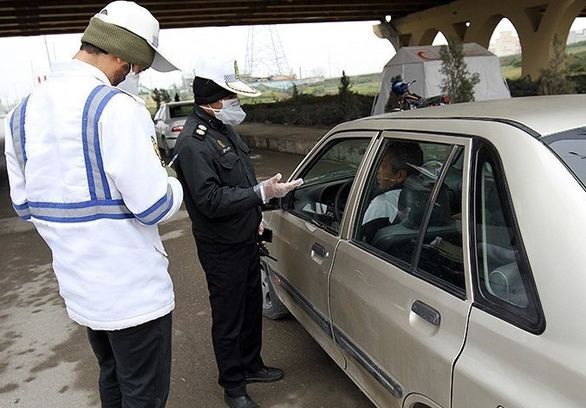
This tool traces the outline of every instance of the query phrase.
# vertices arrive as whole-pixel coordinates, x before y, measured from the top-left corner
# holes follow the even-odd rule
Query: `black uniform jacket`
[[[256,241],[258,226],[261,220],[261,209],[262,201],[259,190],[253,188],[257,183],[255,172],[249,154],[250,150],[233,128],[206,114],[199,106],[195,105],[178,138],[174,152],[177,156],[174,167],[183,186],[185,203],[192,222],[193,233],[197,242],[204,244],[228,244],[251,243]]]

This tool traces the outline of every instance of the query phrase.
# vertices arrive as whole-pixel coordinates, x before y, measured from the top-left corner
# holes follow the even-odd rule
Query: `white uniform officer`
[[[6,154],[12,203],[18,215],[32,222],[52,251],[54,271],[70,318],[88,328],[88,336],[100,367],[100,395],[103,407],[164,407],[168,395],[171,354],[171,312],[175,306],[171,279],[167,271],[168,261],[156,225],[170,217],[179,209],[183,195],[180,183],[169,176],[155,153],[153,123],[143,103],[114,87],[126,78],[150,67],[160,71],[177,69],[158,52],[159,23],[148,10],[132,2],[116,1],[109,4],[91,19],[83,35],[81,48],[72,60],[56,67],[47,80],[22,101],[6,118]]]

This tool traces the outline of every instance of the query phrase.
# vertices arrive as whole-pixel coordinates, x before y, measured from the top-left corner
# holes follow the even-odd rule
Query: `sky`
[[[316,76],[334,77],[341,76],[342,70],[351,75],[379,72],[395,52],[389,41],[375,36],[371,28],[379,22],[364,22],[295,24],[275,25],[291,72],[301,77]],[[0,101],[9,104],[28,94],[38,78],[48,74],[52,63],[70,59],[79,48],[81,34],[0,38],[0,55],[4,55],[0,70]],[[241,73],[245,66],[249,26],[235,26],[182,29],[161,30],[159,47],[182,71],[190,73],[201,59],[213,58],[219,61],[237,59]],[[167,88],[181,83],[182,73],[177,71],[170,73],[157,73],[151,69],[141,74],[140,83],[148,88],[159,87]],[[255,27],[255,39],[257,44],[267,44],[269,37],[267,26]],[[515,31],[507,19],[503,19],[493,34],[497,35],[502,31]],[[576,19],[572,29],[579,30],[586,28],[586,18]],[[434,44],[441,43],[443,36],[439,35]]]

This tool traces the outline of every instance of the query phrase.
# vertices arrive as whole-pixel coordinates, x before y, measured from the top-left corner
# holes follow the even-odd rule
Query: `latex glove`
[[[282,176],[279,172],[272,177],[260,183],[261,188],[263,189],[265,202],[267,202],[271,199],[276,197],[279,198],[284,197],[288,193],[303,184],[303,179],[297,179],[290,182],[278,182],[281,180]]]
[[[265,222],[261,221],[258,227],[258,235],[261,236],[262,236],[263,233],[265,228],[264,227],[264,223]]]

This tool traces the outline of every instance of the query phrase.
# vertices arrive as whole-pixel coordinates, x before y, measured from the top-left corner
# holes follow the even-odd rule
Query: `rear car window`
[[[575,129],[547,136],[542,139],[556,154],[580,182],[586,190],[586,127],[581,127]]]
[[[169,106],[170,116],[171,118],[180,117],[185,117],[189,116],[192,110],[193,105],[191,104],[183,104],[181,105]]]

